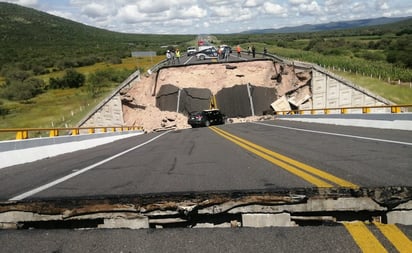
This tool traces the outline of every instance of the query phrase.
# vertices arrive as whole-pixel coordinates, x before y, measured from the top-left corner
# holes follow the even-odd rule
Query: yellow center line
[[[363,222],[353,222],[349,223],[345,222],[346,223],[343,223],[345,227],[349,232],[363,253],[386,253],[388,252],[373,234],[367,227]]]
[[[412,243],[409,239],[396,225],[392,224],[391,224],[374,223],[384,235],[395,247],[400,253],[408,253],[412,252]]]
[[[261,152],[257,150],[255,150],[244,144],[234,139],[232,139],[220,132],[215,128],[211,127],[212,130],[223,137],[235,143],[245,149],[263,158],[272,163],[281,167],[286,170],[315,185],[318,187],[332,187],[332,185],[322,180],[302,171],[292,166]]]
[[[276,161],[275,165],[276,164],[294,174],[299,176],[303,178],[309,182],[319,187],[332,187],[332,185],[324,181],[317,178],[314,181],[314,177],[302,171],[303,170],[319,177],[325,179],[338,185],[344,187],[352,188],[356,189],[360,187],[357,185],[328,173],[280,154],[260,146],[241,138],[231,134],[221,129],[215,127],[211,127],[210,129],[227,139],[260,156],[263,158],[272,162]],[[300,170],[296,168],[297,166]]]

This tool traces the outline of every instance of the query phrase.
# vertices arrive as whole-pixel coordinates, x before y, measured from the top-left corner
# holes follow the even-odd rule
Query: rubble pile
[[[231,63],[213,64],[207,64],[162,68],[159,72],[144,76],[142,75],[140,80],[134,82],[129,89],[122,92],[123,115],[125,125],[137,125],[141,126],[148,132],[169,129],[181,129],[190,127],[187,123],[187,116],[180,113],[168,111],[160,111],[156,106],[156,95],[162,85],[173,85],[181,89],[186,88],[207,88],[214,94],[218,93],[221,89],[231,87],[241,84],[250,84],[257,86],[270,87],[276,89],[277,96],[272,99],[275,101],[283,96],[287,96],[289,100],[295,103],[302,103],[310,97],[310,89],[308,84],[310,84],[311,74],[309,71],[296,71],[293,66],[283,65],[269,61],[255,61]],[[253,117],[253,119],[243,119],[233,118],[228,122],[239,122],[259,119],[263,117]]]

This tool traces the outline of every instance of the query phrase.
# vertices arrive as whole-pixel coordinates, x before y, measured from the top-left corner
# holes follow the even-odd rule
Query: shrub
[[[61,78],[50,78],[49,81],[49,88],[53,89],[66,88],[78,88],[84,85],[86,79],[84,75],[72,69],[68,69],[70,70],[67,70],[65,75]]]
[[[0,92],[1,97],[5,98],[12,101],[26,101],[40,94],[44,91],[44,84],[43,80],[38,79],[34,78],[31,78],[24,81],[16,80],[6,80],[6,85],[2,89],[1,94]]]
[[[6,79],[11,80],[17,80],[22,82],[30,77],[30,73],[26,71],[22,71],[16,70],[18,71],[11,71],[6,74]]]
[[[4,107],[3,104],[3,103],[4,102],[0,101],[0,116],[4,117],[6,115],[9,113],[9,109]]]

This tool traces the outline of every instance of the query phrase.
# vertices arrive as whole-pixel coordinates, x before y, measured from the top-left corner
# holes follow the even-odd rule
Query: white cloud
[[[375,2],[375,6],[377,10],[388,10],[389,8],[387,1],[383,0],[379,0]]]
[[[88,4],[83,7],[82,8],[82,13],[90,17],[94,18],[99,17],[104,15],[108,15],[110,12],[110,11],[107,6],[100,4],[92,2],[93,3]]]
[[[38,5],[38,0],[10,0],[6,1],[3,2],[6,2],[13,3],[24,6],[34,7]]]
[[[270,3],[272,2],[265,2],[263,6],[264,12],[264,13],[271,14],[279,16],[283,15],[288,11],[285,8],[278,4]]]
[[[70,12],[54,11],[48,11],[50,12],[46,12],[48,13],[52,15],[53,15],[64,18],[72,20],[76,20],[77,17]]]
[[[223,7],[216,8],[212,10],[211,11],[211,16],[214,17],[224,17],[233,16],[233,14],[230,8],[225,6],[221,6]]]
[[[408,0],[349,0],[345,1],[339,0],[140,0],[134,1],[124,0],[12,0],[6,1],[38,9],[52,14],[90,25],[121,32],[170,33],[192,33],[190,34],[221,32],[240,32],[246,29],[259,29],[299,25],[300,24],[327,22],[371,18],[383,16],[391,17],[412,15],[412,2]]]
[[[162,12],[167,11],[171,8],[171,1],[157,0],[141,0],[136,2],[136,4],[141,12],[150,13],[158,13]]]
[[[178,12],[180,17],[183,18],[202,18],[206,16],[207,15],[207,11],[203,9],[196,5],[197,6],[191,6],[188,8],[179,9]]]
[[[262,5],[262,3],[266,2],[263,0],[245,0],[244,4],[241,6],[248,8],[258,7]]]
[[[131,24],[142,21],[144,21],[146,16],[144,13],[140,13],[138,7],[135,5],[127,5],[122,7],[118,10],[118,11],[116,19],[117,19],[120,21],[122,21]]]
[[[208,6],[216,6],[229,5],[233,5],[234,7],[238,6],[238,1],[228,0],[206,0],[203,2],[207,3]]]
[[[225,21],[227,21],[229,23],[239,21],[247,21],[255,19],[256,15],[256,12],[253,12],[251,9],[247,8],[243,8],[245,9],[241,9],[238,14],[234,18],[233,16]]]
[[[315,16],[320,14],[323,12],[321,6],[315,1],[313,1],[309,3],[304,3],[300,4],[298,8],[299,12],[300,13],[306,15],[310,15]]]
[[[349,8],[352,15],[355,14],[359,13],[363,13],[364,10],[368,8],[369,7],[365,4],[367,3],[356,2],[352,4],[351,4]]]
[[[294,6],[308,3],[309,2],[311,1],[309,0],[289,0],[289,3]]]

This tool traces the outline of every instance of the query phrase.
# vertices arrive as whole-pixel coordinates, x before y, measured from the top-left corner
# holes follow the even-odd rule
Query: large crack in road
[[[4,202],[0,204],[0,228],[4,229],[97,228],[128,228],[133,229],[183,227],[188,228],[211,227],[256,227],[279,226],[297,226],[335,224],[346,221],[360,220],[365,221],[379,221],[383,223],[392,223],[409,224],[412,210],[412,187],[383,187],[354,189],[344,188],[306,188],[221,192],[147,194],[128,196],[97,196],[93,198],[33,199],[17,202]]]

